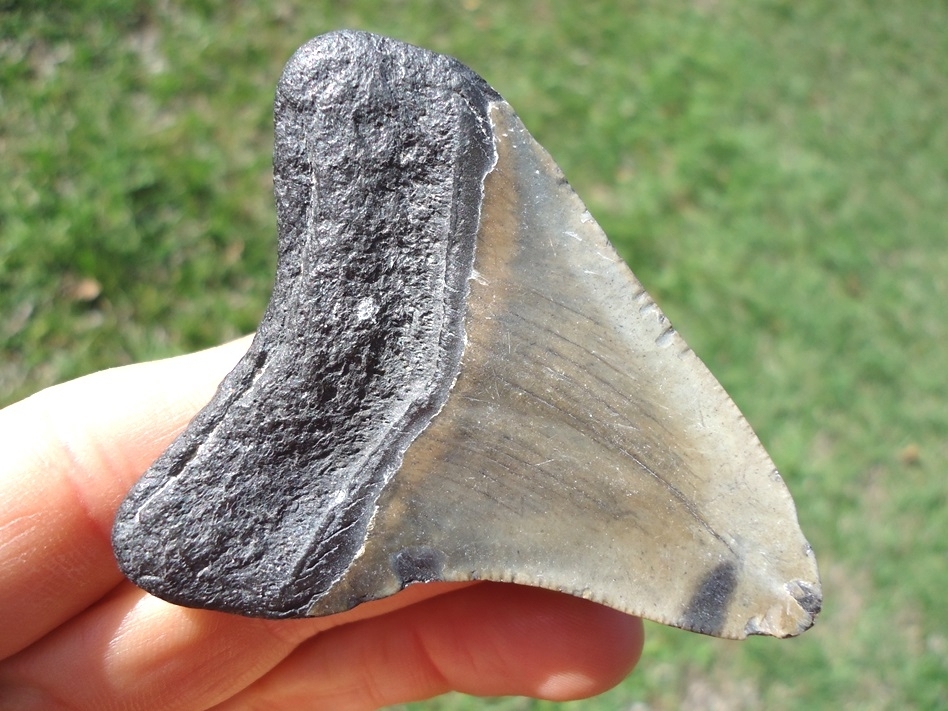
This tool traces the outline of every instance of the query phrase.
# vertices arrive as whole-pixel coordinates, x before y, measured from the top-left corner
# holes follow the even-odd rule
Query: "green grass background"
[[[641,667],[614,691],[591,701],[559,705],[514,698],[479,700],[452,694],[410,709],[948,709],[948,503],[945,467],[948,451],[948,3],[922,0],[734,0],[463,2],[132,1],[0,2],[0,398],[6,404],[50,384],[106,367],[194,350],[252,331],[267,301],[274,263],[275,233],[270,174],[272,92],[282,65],[299,43],[340,26],[368,29],[455,55],[477,70],[507,98],[539,141],[548,149],[653,296],[742,408],[775,459],[798,502],[801,523],[816,551],[824,579],[825,609],[816,627],[798,639],[725,642],[651,625]]]

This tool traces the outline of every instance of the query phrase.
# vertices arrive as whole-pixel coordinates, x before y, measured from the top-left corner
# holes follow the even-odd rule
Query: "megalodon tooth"
[[[117,514],[112,541],[121,570],[143,589],[174,603],[253,616],[287,618],[336,613],[424,581],[504,580],[565,591],[662,623],[721,637],[793,636],[811,627],[822,601],[815,556],[800,530],[791,496],[769,457],[738,409],[631,273],[557,167],[508,105],[484,80],[455,59],[368,33],[345,31],[320,36],[300,48],[287,64],[275,94],[274,178],[279,235],[277,276],[270,303],[248,351],[208,404],[127,495]]]

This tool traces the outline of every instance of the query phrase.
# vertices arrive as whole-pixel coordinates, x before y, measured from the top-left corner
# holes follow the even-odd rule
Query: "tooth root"
[[[335,613],[420,581],[490,579],[558,589],[674,626],[724,637],[795,635],[810,627],[822,601],[815,559],[798,526],[792,500],[773,464],[739,411],[623,263],[551,158],[531,137],[509,106],[478,77],[453,60],[369,34],[347,32],[316,38],[288,65],[277,96],[276,186],[281,238],[277,284],[253,346],[211,402],[130,494],[117,516],[114,538],[119,564],[136,583],[174,602],[253,615],[280,617]]]

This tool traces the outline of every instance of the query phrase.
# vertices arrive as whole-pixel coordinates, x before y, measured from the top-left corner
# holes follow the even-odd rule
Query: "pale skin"
[[[250,341],[245,339],[200,353],[105,371],[43,391],[0,412],[0,709],[146,709],[150,711],[214,709],[372,709],[456,690],[475,695],[522,695],[561,700],[581,698],[606,690],[630,672],[640,656],[644,636],[640,620],[584,600],[544,590],[494,583],[413,585],[398,595],[331,617],[289,621],[268,621],[178,607],[146,594],[123,578],[112,557],[109,534],[115,510],[128,489],[213,393],[218,383],[242,355]]]

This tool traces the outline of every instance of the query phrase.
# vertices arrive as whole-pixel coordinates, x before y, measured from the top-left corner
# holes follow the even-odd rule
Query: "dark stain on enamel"
[[[732,561],[724,561],[708,572],[691,598],[682,619],[683,628],[710,635],[717,635],[726,623],[728,607],[737,582],[737,568]]]
[[[445,557],[443,553],[429,546],[417,546],[404,549],[392,556],[392,567],[402,587],[412,583],[438,581],[443,579],[443,570]]]

